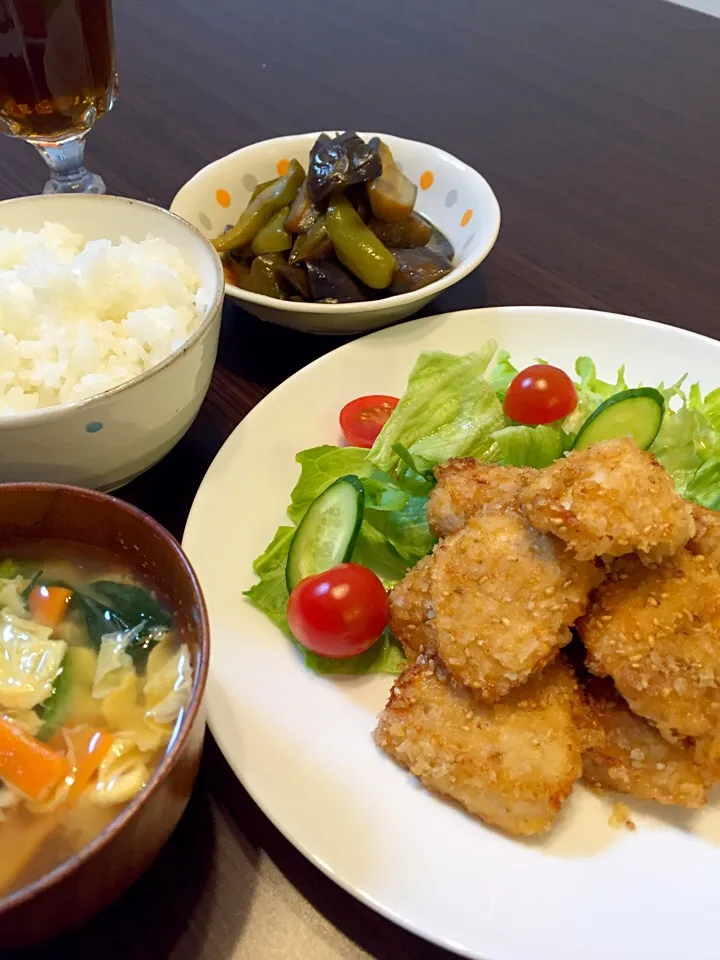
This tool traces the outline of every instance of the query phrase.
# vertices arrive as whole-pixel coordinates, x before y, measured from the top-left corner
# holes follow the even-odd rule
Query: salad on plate
[[[629,385],[621,366],[613,383],[601,380],[590,357],[578,357],[572,376],[542,359],[519,372],[508,353],[489,340],[477,351],[463,356],[427,351],[418,358],[401,398],[378,395],[356,398],[338,412],[346,446],[322,445],[297,453],[301,474],[291,494],[288,519],[253,565],[259,580],[245,595],[298,645],[307,666],[320,674],[401,673],[408,657],[389,629],[388,591],[436,547],[438,540],[428,521],[426,506],[437,482],[436,468],[458,458],[471,458],[481,464],[542,470],[573,451],[582,451],[601,441],[630,437],[641,450],[648,450],[670,476],[678,493],[689,501],[714,510],[720,509],[720,388],[703,397],[697,383],[687,386],[683,375],[675,384]]]

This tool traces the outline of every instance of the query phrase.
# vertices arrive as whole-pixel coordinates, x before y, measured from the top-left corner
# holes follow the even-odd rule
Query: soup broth
[[[0,898],[29,884],[74,855],[99,834],[144,787],[160,763],[181,722],[189,700],[194,676],[190,649],[180,640],[169,606],[145,580],[115,558],[102,552],[54,543],[5,549],[0,560]]]

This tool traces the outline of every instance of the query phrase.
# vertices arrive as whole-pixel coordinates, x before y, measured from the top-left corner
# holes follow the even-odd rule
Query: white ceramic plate
[[[308,672],[280,633],[242,598],[240,591],[253,582],[251,566],[280,523],[298,472],[294,453],[306,447],[340,440],[336,417],[341,406],[356,395],[378,393],[400,394],[419,352],[425,348],[467,353],[492,336],[522,365],[539,356],[570,370],[577,354],[590,354],[608,378],[625,362],[629,383],[671,381],[686,371],[706,389],[720,385],[720,343],[666,326],[622,316],[570,309],[518,307],[470,311],[415,321],[348,344],[300,371],[259,404],[234,432],[210,468],[192,508],[183,543],[199,575],[209,607],[213,645],[208,692],[210,727],[231,766],[266,814],[307,857],[352,894],[400,924],[463,955],[488,960],[636,960],[716,957],[720,931],[720,802],[696,813],[629,802],[638,831],[633,834],[607,825],[616,798],[600,798],[578,787],[548,837],[524,842],[507,838],[426,792],[375,748],[370,734],[392,684],[389,677],[322,679]]]

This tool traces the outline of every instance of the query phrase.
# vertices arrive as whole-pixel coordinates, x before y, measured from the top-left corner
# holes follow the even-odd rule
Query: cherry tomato
[[[389,609],[386,590],[378,577],[369,568],[353,563],[344,563],[325,572],[305,578],[293,590],[288,601],[287,618],[291,632],[301,644],[316,653],[333,658],[344,658],[364,652],[380,637],[388,621]]]
[[[394,397],[381,395],[371,395],[358,398],[348,403],[342,408],[339,418],[342,431],[348,443],[352,446],[364,448],[370,448],[400,400]]]
[[[573,411],[578,403],[576,389],[568,375],[560,368],[546,364],[536,364],[528,367],[517,374],[509,386],[504,402],[504,412],[508,418],[522,424],[531,425],[547,424],[565,417]]]

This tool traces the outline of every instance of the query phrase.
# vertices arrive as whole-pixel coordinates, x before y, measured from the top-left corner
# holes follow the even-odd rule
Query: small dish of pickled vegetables
[[[390,136],[344,132],[301,135],[266,141],[242,149],[202,169],[177,195],[170,209],[194,223],[210,238],[224,261],[227,293],[241,301],[248,311],[268,320],[311,332],[345,333],[369,330],[400,320],[419,310],[443,289],[463,278],[482,261],[494,243],[500,223],[499,206],[487,182],[476,171],[435,147]]]

